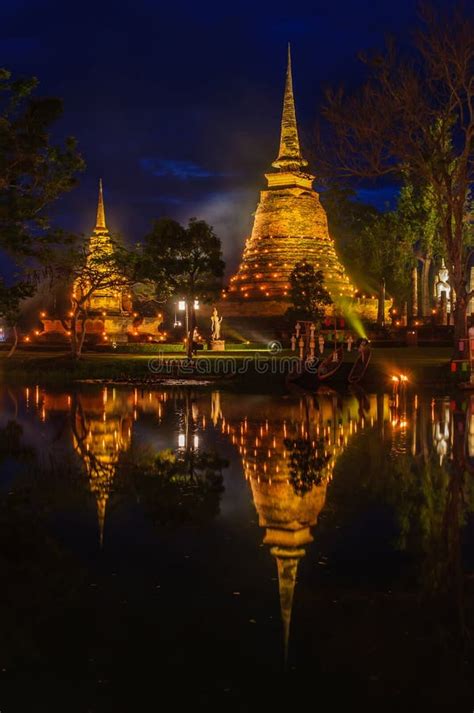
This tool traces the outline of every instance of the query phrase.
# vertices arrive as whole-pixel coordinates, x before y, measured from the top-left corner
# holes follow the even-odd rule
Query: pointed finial
[[[104,205],[103,192],[102,179],[99,179],[99,192],[97,212],[97,217],[95,229],[97,231],[106,231],[107,229],[105,219],[105,210]]]
[[[98,497],[96,501],[97,507],[98,523],[99,541],[100,549],[102,549],[104,540],[105,520],[108,497],[104,495]]]
[[[302,158],[299,140],[294,99],[293,88],[291,54],[291,47],[288,42],[288,53],[286,79],[281,126],[281,130],[280,147],[278,157],[272,166],[283,171],[291,170],[300,170],[307,165],[307,161]]]
[[[270,552],[275,558],[277,563],[281,616],[283,628],[284,646],[284,659],[286,668],[288,656],[291,619],[294,593],[296,582],[298,565],[301,558],[305,553],[304,549],[298,549],[278,547],[273,547]]]

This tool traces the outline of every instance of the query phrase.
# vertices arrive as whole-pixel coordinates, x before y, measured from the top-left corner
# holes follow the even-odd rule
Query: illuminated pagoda
[[[212,403],[212,412],[221,423],[221,431],[228,435],[241,456],[244,476],[250,486],[253,502],[258,515],[259,526],[265,529],[264,541],[276,561],[285,658],[288,654],[293,602],[299,563],[313,539],[311,530],[315,527],[326,500],[327,489],[332,479],[336,462],[352,438],[367,426],[373,427],[378,415],[377,397],[369,397],[363,408],[355,396],[346,400],[342,409],[334,392],[318,395],[317,404],[308,396],[295,403],[273,401],[270,405],[258,395],[250,397],[249,417],[242,418],[240,407],[233,401],[226,399],[217,410],[214,396]],[[311,445],[326,461],[321,467],[321,480],[301,489],[291,465],[291,442],[300,440]],[[381,401],[380,416],[388,418],[387,399]]]
[[[327,216],[313,187],[314,176],[308,171],[308,163],[302,156],[299,139],[294,100],[290,49],[288,46],[288,60],[281,126],[280,150],[271,171],[265,175],[268,186],[261,193],[251,235],[246,242],[241,263],[237,272],[231,279],[225,302],[248,302],[246,313],[252,313],[251,304],[260,303],[254,306],[255,314],[262,314],[262,301],[270,304],[264,310],[265,314],[282,313],[286,310],[285,299],[289,293],[289,276],[296,263],[305,259],[323,272],[326,286],[335,302],[342,297],[353,298],[355,290],[336,254],[334,243],[328,232]],[[231,307],[229,303],[226,312],[231,313]]]
[[[130,298],[130,294],[121,288],[117,289],[108,288],[102,291],[98,291],[93,294],[87,305],[88,312],[93,313],[119,315],[130,312],[132,307]],[[101,255],[112,256],[114,252],[114,246],[108,229],[106,224],[102,180],[99,180],[99,193],[97,211],[96,224],[88,244],[88,262],[91,262],[95,254],[100,253]],[[78,289],[76,284],[73,289]]]
[[[128,288],[118,287],[108,287],[104,289],[95,291],[86,305],[87,315],[85,322],[86,338],[91,338],[101,342],[122,343],[144,335],[150,340],[157,339],[161,340],[160,326],[162,322],[162,315],[150,316],[141,316],[137,312],[133,312],[132,295]],[[97,210],[95,226],[88,242],[87,253],[89,262],[98,253],[108,256],[113,255],[114,249],[114,244],[106,223],[102,181],[100,178]],[[58,334],[62,336],[70,336],[70,320],[49,317],[46,312],[41,312],[40,316],[44,331],[38,333],[39,338],[49,335]],[[73,286],[73,292],[81,289],[78,283]],[[78,320],[78,331],[82,330],[82,322]],[[119,275],[116,283],[120,284]]]

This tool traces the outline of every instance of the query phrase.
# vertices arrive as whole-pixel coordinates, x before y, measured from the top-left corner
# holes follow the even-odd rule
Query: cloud
[[[224,258],[227,264],[227,274],[232,274],[240,261],[246,237],[250,234],[253,221],[253,215],[258,199],[258,190],[254,187],[247,188],[237,188],[226,191],[219,191],[211,193],[197,200],[185,203],[177,212],[176,218],[184,224],[193,216],[205,220],[214,227],[216,233],[222,240]]]
[[[203,179],[215,177],[221,177],[227,174],[213,172],[206,169],[191,161],[187,161],[152,158],[141,158],[140,165],[143,170],[157,177],[172,177],[183,181],[191,179]]]
[[[137,204],[156,205],[156,204],[175,205],[181,205],[184,203],[184,199],[180,197],[172,195],[166,195],[161,195],[151,196],[147,195],[143,196],[139,196],[133,199],[133,202]]]

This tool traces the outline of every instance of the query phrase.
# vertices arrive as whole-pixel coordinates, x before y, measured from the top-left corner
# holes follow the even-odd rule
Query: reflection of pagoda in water
[[[138,420],[139,415],[153,415],[159,424],[163,414],[163,407],[169,396],[166,392],[109,388],[98,390],[94,389],[75,394],[41,394],[41,400],[38,399],[38,387],[30,396],[30,389],[26,391],[28,405],[33,395],[40,409],[44,421],[50,413],[59,412],[69,413],[71,418],[73,448],[81,459],[85,467],[91,493],[95,496],[98,516],[100,543],[103,539],[107,504],[113,489],[113,484],[120,455],[130,448],[134,421]]]
[[[259,525],[265,528],[264,543],[270,546],[270,551],[277,563],[281,614],[284,634],[285,659],[287,655],[293,600],[299,562],[305,553],[305,548],[313,539],[310,528],[315,526],[325,503],[327,487],[331,479],[335,463],[351,437],[367,425],[373,425],[377,414],[377,400],[373,396],[363,404],[353,397],[342,405],[336,393],[317,397],[304,397],[297,403],[250,397],[249,418],[241,418],[241,409],[235,409],[237,418],[233,418],[234,404],[225,403],[225,418],[222,422],[222,430],[229,434],[241,454],[245,478],[249,481],[253,499],[259,518]],[[327,460],[321,474],[321,482],[312,486],[307,492],[301,492],[295,486],[290,467],[291,439],[308,440],[315,450],[320,449]],[[387,403],[386,399],[381,401],[383,412]]]
[[[109,390],[105,388],[101,393],[75,395],[72,402],[72,427],[74,448],[81,458],[86,468],[90,489],[96,500],[98,516],[100,540],[102,545],[104,531],[106,507],[113,488],[113,483],[120,454],[129,448],[131,439],[131,417],[127,405],[122,398],[109,398]]]

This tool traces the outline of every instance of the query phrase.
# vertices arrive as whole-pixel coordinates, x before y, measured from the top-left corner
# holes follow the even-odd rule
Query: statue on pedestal
[[[216,307],[214,307],[211,318],[211,337],[212,341],[218,341],[221,339],[220,332],[221,331],[222,315],[220,318]]]
[[[449,283],[449,272],[446,267],[444,259],[442,260],[441,266],[437,274],[437,279],[435,285],[435,294],[437,303],[441,304],[443,293],[445,296],[447,314],[451,313],[451,287]]]

